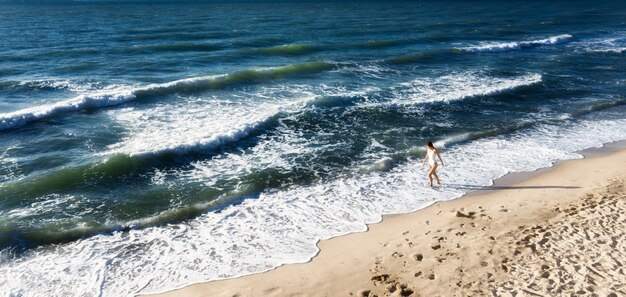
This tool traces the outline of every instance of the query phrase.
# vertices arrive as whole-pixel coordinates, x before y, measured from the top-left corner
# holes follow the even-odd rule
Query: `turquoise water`
[[[411,211],[439,200],[453,199],[506,173],[549,166],[554,160],[580,157],[574,151],[626,138],[626,5],[618,2],[571,3],[471,2],[305,3],[119,4],[0,5],[0,201],[0,273],[13,276],[0,280],[2,295],[127,295],[137,291],[155,292],[193,282],[263,271],[284,263],[305,261],[315,253],[317,240],[364,229],[365,223],[377,221],[382,214]],[[445,185],[436,192],[425,187],[424,169],[419,167],[425,142],[431,140],[441,148],[448,166],[441,171]]]

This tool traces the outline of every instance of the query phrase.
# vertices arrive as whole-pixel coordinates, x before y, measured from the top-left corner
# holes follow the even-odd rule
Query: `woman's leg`
[[[432,187],[432,176],[429,172],[428,177],[429,180],[428,185],[430,187]]]
[[[429,181],[429,187],[432,187],[432,177],[434,173],[436,175],[435,171],[437,167],[437,165],[436,163],[432,165],[431,164],[428,175]],[[438,181],[438,178],[437,179]]]
[[[437,165],[437,164],[434,165],[435,169],[433,169],[433,173],[432,173],[435,177],[438,184],[439,185],[441,185],[440,180],[436,171]]]

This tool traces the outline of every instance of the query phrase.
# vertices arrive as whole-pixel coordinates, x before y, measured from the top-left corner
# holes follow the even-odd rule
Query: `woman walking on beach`
[[[440,159],[442,167],[444,165],[443,161],[438,151],[434,146],[432,142],[428,141],[426,155],[423,160],[422,166],[424,166],[427,160],[430,167],[428,174],[429,183],[429,187],[432,187],[433,177],[435,177],[438,185],[441,184],[438,176],[436,172],[438,165],[437,161],[435,159],[435,155]]]

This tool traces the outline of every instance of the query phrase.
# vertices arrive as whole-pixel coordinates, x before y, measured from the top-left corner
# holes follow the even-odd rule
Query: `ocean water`
[[[384,214],[409,212],[442,200],[454,199],[509,172],[527,171],[551,165],[555,160],[581,158],[575,151],[626,138],[626,4],[622,2],[420,1],[415,2],[303,3],[221,3],[135,4],[111,3],[0,5],[0,281],[0,296],[119,296],[163,291],[187,284],[265,271],[286,263],[305,262],[317,253],[316,241],[366,229],[366,224],[379,221]],[[444,185],[436,190],[426,187],[426,169],[420,166],[425,141],[431,140],[440,147],[446,166],[439,170]]]

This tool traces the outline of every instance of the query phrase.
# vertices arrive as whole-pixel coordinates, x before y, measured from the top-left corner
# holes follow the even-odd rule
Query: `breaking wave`
[[[507,51],[524,49],[538,46],[558,44],[563,42],[572,38],[572,35],[566,34],[562,34],[542,39],[538,39],[526,41],[508,42],[487,42],[477,45],[460,48],[460,50],[471,52],[490,52]]]
[[[137,99],[157,95],[164,95],[178,93],[191,93],[206,90],[222,88],[238,84],[255,83],[292,77],[304,74],[320,72],[331,69],[333,64],[322,62],[310,62],[308,63],[296,64],[273,68],[251,69],[220,75],[194,77],[161,84],[152,84],[145,86],[136,87],[112,85],[106,88],[79,95],[73,98],[39,106],[27,108],[7,113],[0,114],[0,130],[15,128],[30,122],[46,118],[61,113],[119,105]]]
[[[522,87],[530,86],[541,82],[543,77],[539,74],[531,74],[510,78],[502,78],[486,76],[482,74],[470,72],[466,73],[453,74],[437,77],[420,78],[410,82],[400,84],[394,91],[396,97],[392,102],[397,105],[409,105],[419,103],[446,102],[454,101],[477,96],[484,96],[491,95],[516,89]]]

